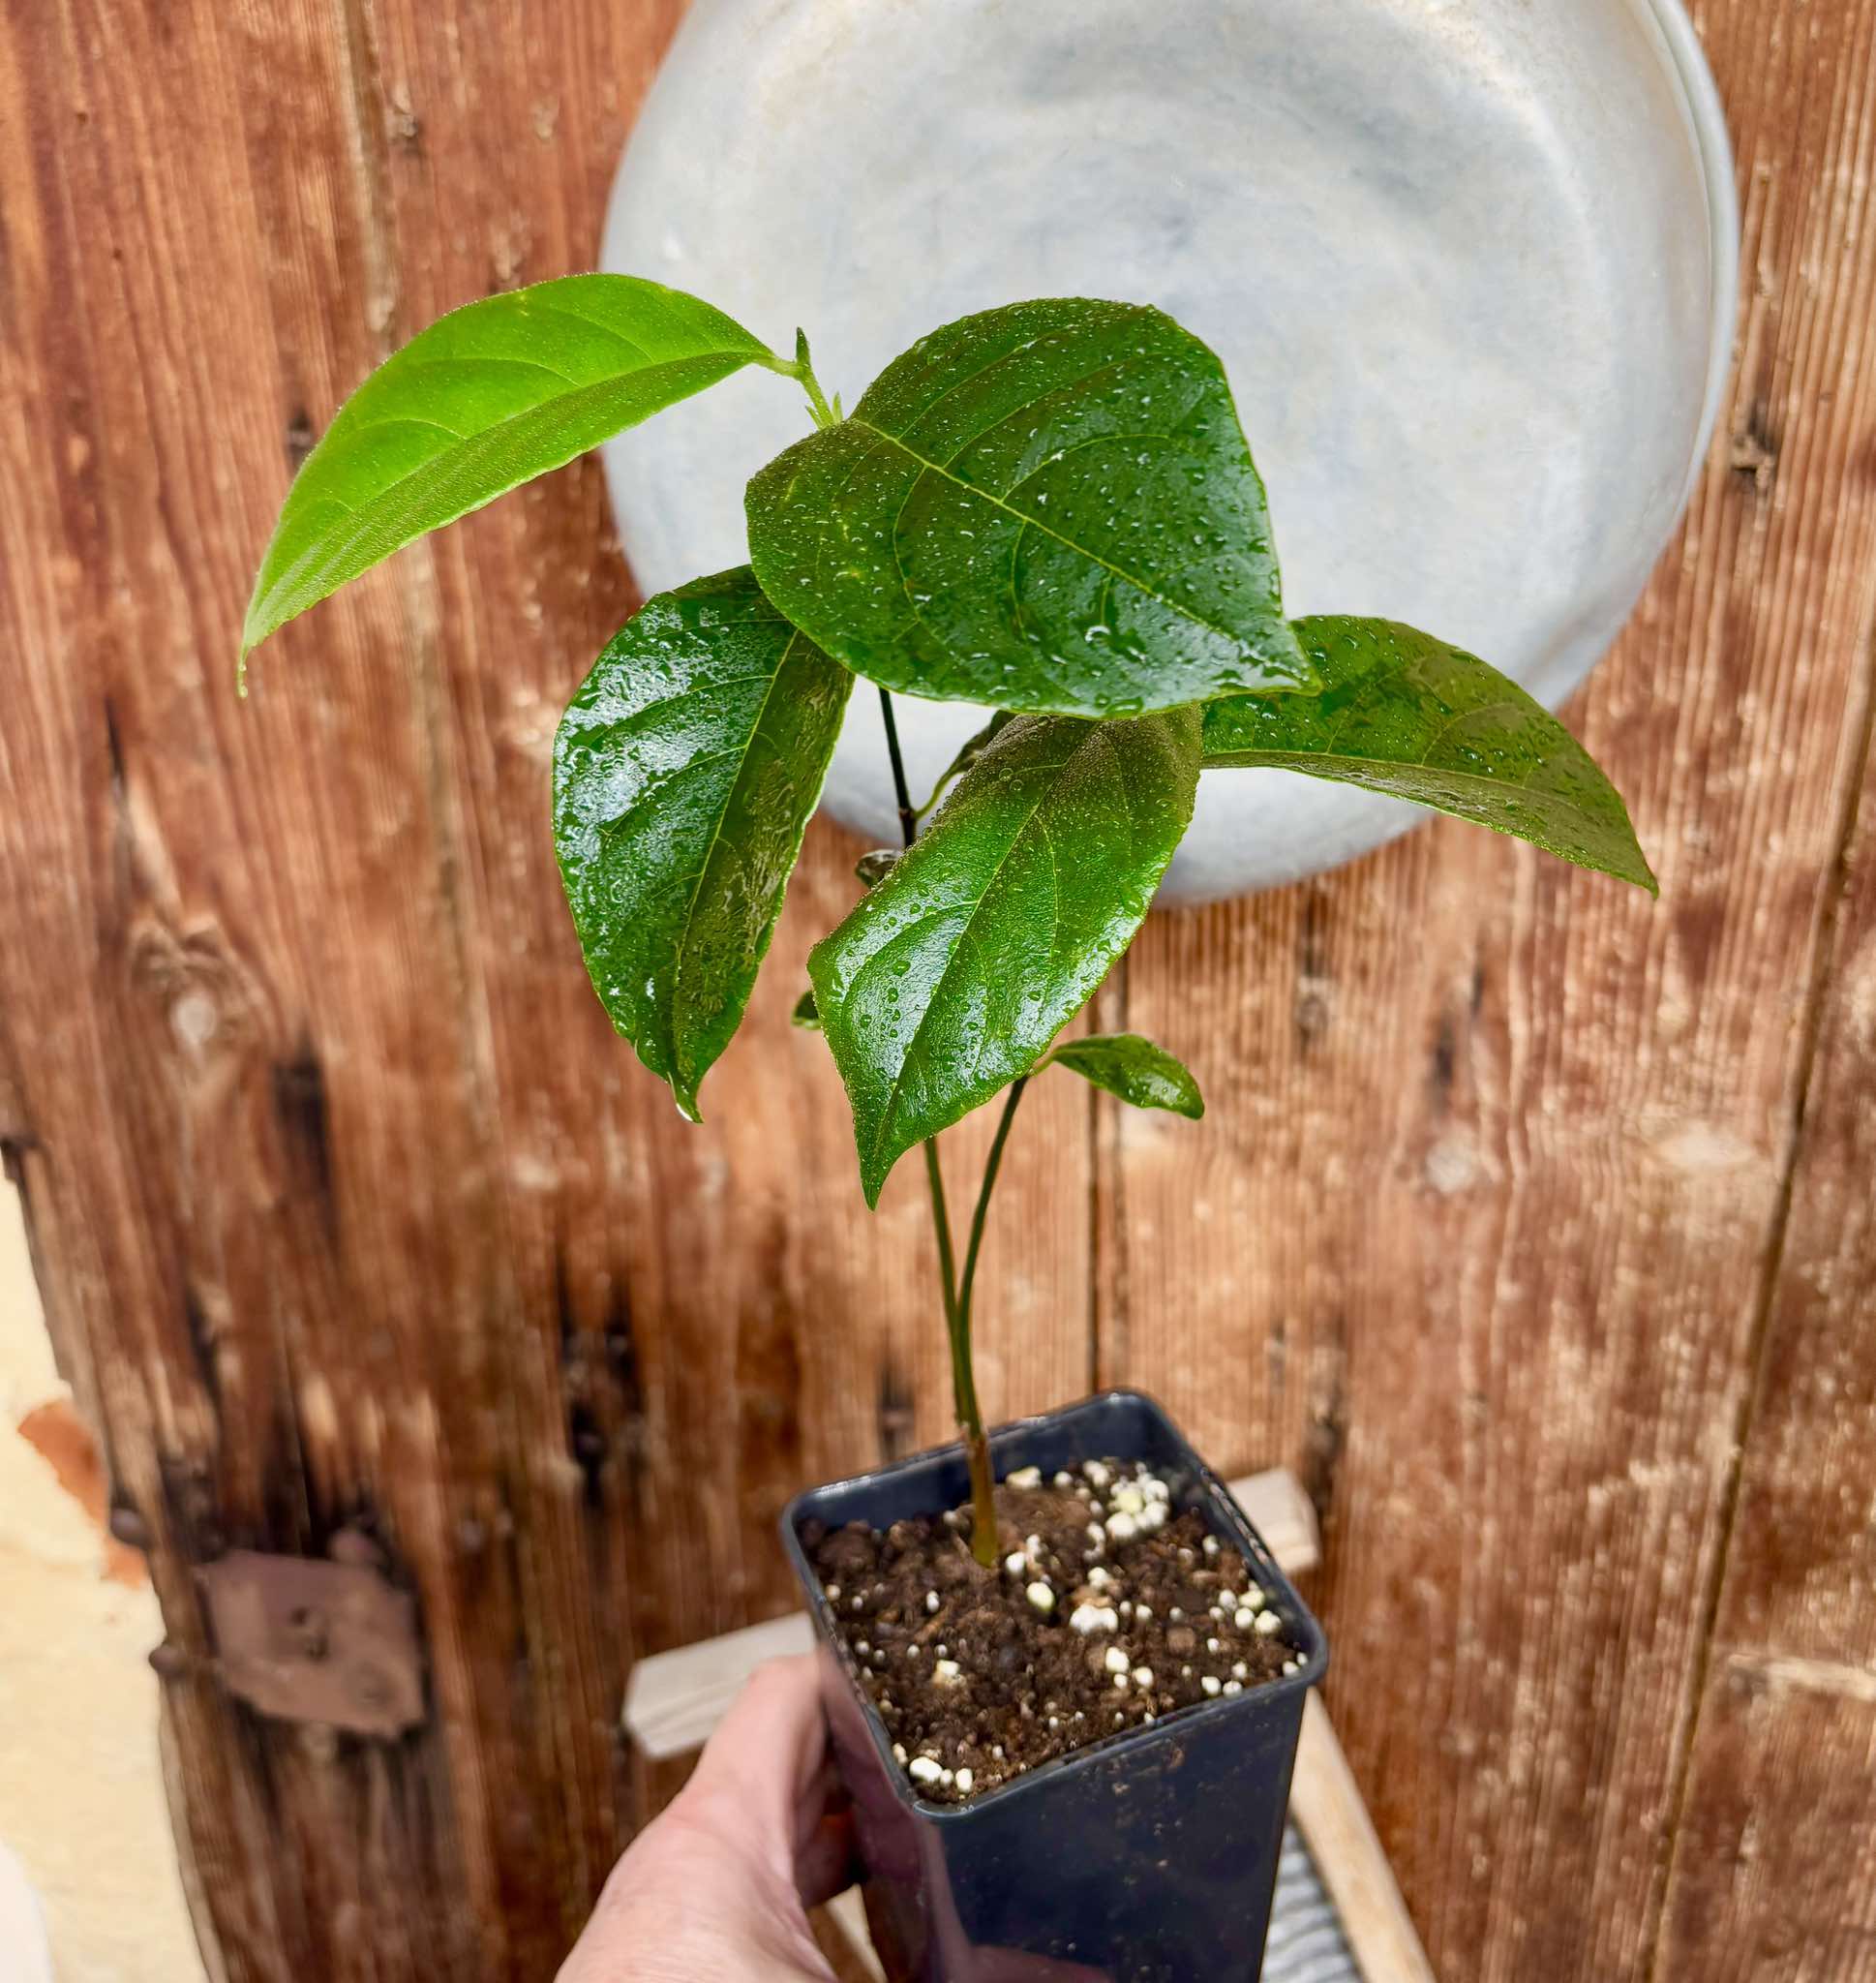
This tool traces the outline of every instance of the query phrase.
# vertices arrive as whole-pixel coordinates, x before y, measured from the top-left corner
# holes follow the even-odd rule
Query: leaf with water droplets
[[[554,830],[563,882],[591,980],[617,1029],[633,1043],[645,1066],[668,1082],[682,1113],[695,1119],[697,1087],[739,1025],[837,736],[852,678],[773,610],[745,565],[654,597],[606,648],[562,717],[554,751]]]
[[[1011,722],[963,776],[929,830],[808,959],[817,1008],[853,1109],[863,1190],[872,1205],[896,1159],[1029,1071],[1059,1029],[1089,997],[1144,919],[1163,872],[1191,817],[1199,759],[1199,712],[1190,707],[1129,721],[1029,716]]]
[[[283,624],[403,546],[770,353],[759,340],[702,300],[640,278],[591,273],[546,282],[466,305],[430,325],[370,376],[340,411],[294,478],[260,567],[242,634],[243,656]]]
[[[1483,824],[1575,863],[1659,892],[1619,794],[1570,732],[1523,689],[1482,660],[1408,626],[1379,620],[1327,616],[1298,620],[1294,627],[1324,686],[1315,698],[1246,696],[1212,702],[1203,713],[1205,766],[1279,768],[1385,793]]]
[[[936,780],[924,804],[915,814],[915,820],[922,821],[935,809],[953,781],[962,774],[1014,717],[1014,712],[999,710],[992,714],[984,725],[967,739]]]
[[[1203,1116],[1204,1103],[1193,1075],[1174,1055],[1138,1034],[1090,1035],[1062,1043],[1049,1054],[1047,1064],[1065,1066],[1134,1107],[1166,1110],[1195,1120]]]
[[[746,506],[752,563],[771,598],[827,651],[868,679],[923,697],[1086,716],[1134,715],[1240,691],[1309,687],[1313,679],[1283,614],[1266,502],[1218,357],[1157,309],[1083,299],[1044,299],[989,311],[940,328],[887,367],[844,420],[795,444],[750,481]]]

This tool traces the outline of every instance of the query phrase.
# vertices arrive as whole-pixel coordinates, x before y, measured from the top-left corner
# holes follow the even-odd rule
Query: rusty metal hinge
[[[235,1550],[197,1570],[224,1686],[261,1714],[392,1741],[425,1720],[424,1663],[414,1601],[367,1563],[311,1559]]]

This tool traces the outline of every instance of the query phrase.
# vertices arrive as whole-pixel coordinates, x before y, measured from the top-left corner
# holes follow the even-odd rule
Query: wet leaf
[[[614,1022],[694,1120],[698,1084],[739,1025],[831,757],[853,679],[772,609],[744,566],[654,597],[607,647],[562,718],[554,754],[555,837],[563,881],[592,983]]]
[[[1194,1077],[1176,1057],[1138,1034],[1090,1035],[1062,1043],[1049,1054],[1047,1063],[1066,1067],[1135,1107],[1167,1110],[1194,1120],[1202,1117],[1205,1106]]]
[[[1282,613],[1279,575],[1264,497],[1217,355],[1165,315],[1151,308],[1077,299],[1026,302],[964,319],[931,334],[886,369],[843,421],[794,445],[751,480],[746,501],[752,562],[770,597],[830,653],[871,681],[924,697],[1096,716],[1162,709],[1241,690],[1309,686],[1311,676]]]
[[[278,626],[412,540],[771,353],[760,341],[701,300],[639,278],[592,273],[543,283],[468,305],[433,323],[372,374],[340,411],[293,481],[260,567],[241,636],[244,656]]]
[[[940,775],[924,804],[915,814],[915,820],[922,821],[936,808],[951,783],[965,771],[1014,717],[1014,711],[1000,710],[993,713],[984,725],[963,743],[953,758]]]
[[[1265,767],[1290,770],[1400,797],[1518,837],[1564,859],[1658,892],[1620,796],[1571,734],[1522,688],[1478,658],[1404,625],[1377,620],[1319,616],[1295,622],[1297,636],[1324,684],[1316,698],[1244,696],[1212,703],[1203,712],[1206,767]]]
[[[1187,708],[1144,718],[1103,722],[1029,716],[1012,722],[965,774],[929,830],[808,959],[818,1011],[852,1104],[863,1190],[872,1205],[898,1155],[965,1114],[1031,1067],[1062,1025],[1085,1002],[1144,919],[1161,876],[1190,819],[1198,770],[1199,713]]]
[[[802,992],[791,1012],[791,1023],[800,1028],[819,1031],[821,1024],[813,992],[809,990]]]
[[[894,848],[877,848],[864,853],[856,864],[854,873],[862,885],[870,890],[889,873],[900,858],[901,850]]]

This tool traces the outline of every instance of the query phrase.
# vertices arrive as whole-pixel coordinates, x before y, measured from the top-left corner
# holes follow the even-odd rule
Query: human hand
[[[853,1846],[845,1814],[832,1809],[834,1783],[813,1658],[802,1656],[772,1662],[756,1670],[711,1737],[682,1793],[630,1846],[611,1875],[594,1914],[560,1973],[560,1983],[835,1983],[814,1941],[805,1912],[847,1885]]]

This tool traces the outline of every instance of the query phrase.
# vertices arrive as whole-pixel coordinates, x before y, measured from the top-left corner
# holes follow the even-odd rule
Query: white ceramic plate
[[[631,137],[609,212],[602,264],[695,290],[783,350],[805,324],[823,381],[851,400],[891,357],[940,321],[1027,295],[1084,294],[1157,302],[1223,355],[1268,494],[1290,611],[1380,614],[1419,625],[1488,657],[1555,707],[1584,676],[1621,625],[1679,515],[1710,433],[1729,359],[1737,271],[1737,215],[1725,126],[1692,30],[1672,0],[695,0]],[[749,372],[608,444],[606,466],[625,550],[648,593],[746,560],[741,491],[748,475],[807,427],[798,393],[772,375]],[[1200,900],[1288,880],[1363,853],[1420,816],[1398,803],[1282,773],[1206,773],[1194,827],[1167,878],[1168,895]],[[875,696],[857,693],[825,795],[834,815],[890,843],[894,821]],[[899,701],[910,770],[920,795],[983,715],[973,707]]]

